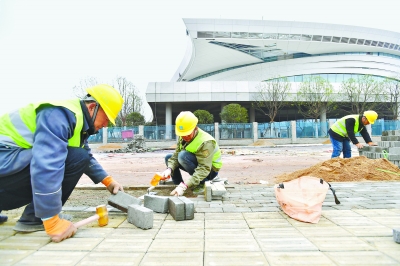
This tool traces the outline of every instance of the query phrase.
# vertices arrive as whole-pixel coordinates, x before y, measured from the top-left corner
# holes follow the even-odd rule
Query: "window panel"
[[[303,34],[302,33],[301,40],[306,41],[310,41],[312,37],[312,35],[307,35]]]
[[[390,43],[384,43],[384,47],[387,48],[389,48]]]
[[[377,41],[372,41],[371,44],[371,46],[376,46],[377,45]]]
[[[322,36],[318,35],[313,35],[312,41],[321,41],[322,40]]]
[[[323,36],[322,41],[325,42],[331,42],[332,36]]]
[[[213,38],[214,36],[214,32],[198,32],[198,38]]]
[[[264,39],[276,39],[278,38],[278,34],[276,33],[264,33],[263,36]]]
[[[364,39],[358,39],[357,42],[358,45],[363,45],[364,41]]]
[[[229,38],[231,37],[231,33],[229,32],[214,32],[214,38]]]
[[[341,43],[348,43],[349,39],[350,38],[344,37],[341,38]]]
[[[370,45],[372,41],[370,40],[365,40],[364,45],[370,46],[368,45]]]
[[[332,41],[333,42],[339,43],[340,42],[340,38],[342,37],[339,37],[333,36]]]
[[[377,46],[379,47],[383,47],[383,42],[379,42]]]
[[[263,37],[263,33],[249,33],[248,38],[251,39],[262,39]]]
[[[231,34],[232,38],[246,38],[248,37],[248,33],[246,32],[232,32]]]
[[[357,40],[357,38],[351,38],[349,42],[351,44],[356,44]]]

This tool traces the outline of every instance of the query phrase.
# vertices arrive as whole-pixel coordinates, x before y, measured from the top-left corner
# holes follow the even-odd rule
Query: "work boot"
[[[34,211],[34,207],[32,203],[30,203],[30,204],[26,206],[24,211],[20,218],[17,222],[13,229],[13,230],[21,232],[27,232],[44,231],[44,228],[43,223],[41,219],[35,216]],[[72,216],[71,215],[63,214],[59,214],[60,219],[63,219],[71,221],[72,220]]]
[[[2,215],[0,210],[0,224],[1,224],[7,221],[8,219],[9,218],[5,215]]]

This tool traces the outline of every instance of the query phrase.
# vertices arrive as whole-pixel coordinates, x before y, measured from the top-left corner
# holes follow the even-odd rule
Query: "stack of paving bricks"
[[[359,151],[359,155],[372,159],[386,158],[392,163],[400,167],[400,130],[389,130],[387,131],[383,131],[382,134],[381,141],[378,141],[378,146],[365,146]]]
[[[206,181],[205,184],[205,189],[204,191],[205,199],[208,203],[209,202],[213,200],[221,200],[227,191],[226,190],[223,182],[218,182]]]
[[[123,192],[119,192],[115,195],[112,195],[108,200],[108,204],[124,212],[128,213],[127,221],[142,229],[151,229],[153,226],[153,212],[164,213],[169,212],[173,218],[177,221],[194,219],[194,203],[185,197],[168,197],[152,195],[145,195],[143,207],[140,200]]]

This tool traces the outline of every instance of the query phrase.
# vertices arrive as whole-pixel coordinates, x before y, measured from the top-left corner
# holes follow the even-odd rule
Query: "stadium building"
[[[216,122],[221,122],[219,114],[225,104],[238,103],[249,110],[250,122],[270,122],[266,116],[252,107],[252,101],[257,93],[259,82],[286,76],[292,85],[291,93],[295,93],[300,83],[311,75],[318,75],[332,83],[335,88],[339,88],[341,83],[345,80],[358,75],[370,75],[377,79],[400,76],[400,33],[370,28],[342,25],[318,23],[278,21],[221,19],[184,19],[188,41],[187,51],[181,64],[170,82],[152,82],[147,85],[146,98],[153,112],[154,121],[159,125],[173,125],[175,118],[180,111],[203,109],[213,114]],[[304,119],[298,112],[294,105],[280,109],[275,121],[286,121]],[[321,121],[326,120],[326,114],[322,114]],[[386,114],[380,114],[380,118],[384,118]]]

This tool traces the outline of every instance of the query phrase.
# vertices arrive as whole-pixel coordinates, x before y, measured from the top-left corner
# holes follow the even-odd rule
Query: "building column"
[[[144,135],[144,125],[139,125],[139,135],[145,136]]]
[[[258,123],[256,122],[251,123],[253,124],[253,142],[259,141],[258,140]]]
[[[103,130],[103,144],[107,144],[108,140],[108,127],[104,127]]]
[[[250,123],[256,122],[255,121],[255,109],[252,105],[250,108]]]
[[[297,142],[296,129],[296,121],[290,121],[291,127],[291,137],[292,143],[296,143]]]
[[[216,141],[218,145],[219,143],[220,138],[219,129],[219,125],[218,123],[214,123],[214,138]]]
[[[324,108],[324,109],[320,116],[321,132],[320,136],[323,137],[327,136],[327,130],[328,132],[326,117],[326,108]]]
[[[166,120],[165,131],[166,129],[165,135],[165,139],[172,139],[172,104],[170,103],[166,103],[165,122]]]

